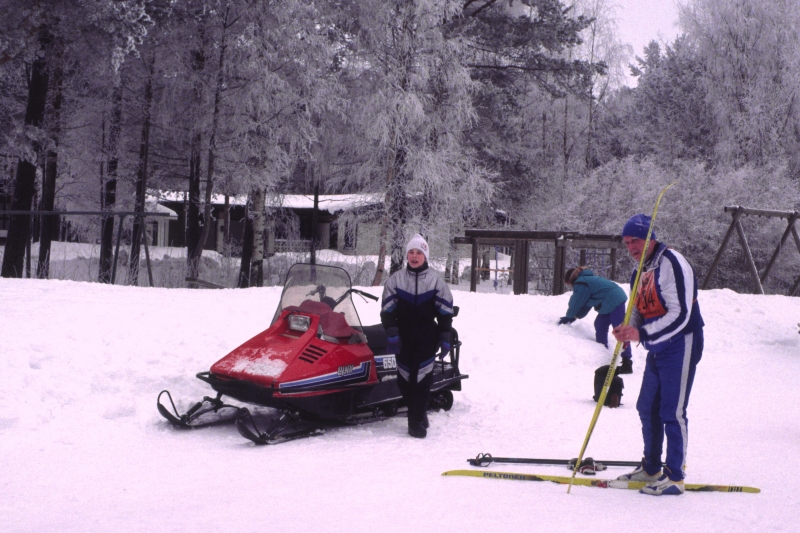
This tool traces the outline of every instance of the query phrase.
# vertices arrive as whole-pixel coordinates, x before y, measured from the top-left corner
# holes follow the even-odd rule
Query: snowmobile
[[[169,392],[163,389],[157,399],[157,408],[161,415],[178,428],[193,428],[234,421],[240,434],[258,444],[273,444],[304,437],[320,435],[330,428],[382,420],[406,412],[397,381],[395,356],[386,352],[386,332],[382,325],[362,326],[352,299],[353,293],[376,301],[378,297],[352,287],[348,272],[337,267],[298,263],[291,267],[270,327],[244,343],[212,365],[209,371],[197,373],[197,378],[209,384],[217,393],[215,397],[206,396],[183,414],[179,414]],[[435,361],[429,409],[448,411],[453,406],[453,391],[461,391],[461,381],[469,377],[459,372],[460,342],[454,328],[452,348],[448,355]],[[252,409],[222,402],[223,395],[253,406]]]

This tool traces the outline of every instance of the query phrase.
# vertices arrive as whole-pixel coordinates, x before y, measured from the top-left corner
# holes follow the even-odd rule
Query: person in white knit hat
[[[408,408],[408,433],[415,438],[426,438],[428,425],[427,411],[433,374],[433,364],[436,357],[444,357],[451,349],[451,332],[453,313],[453,300],[451,292],[441,277],[429,268],[429,245],[421,234],[415,234],[406,245],[407,267],[394,273],[386,282],[382,300],[381,321],[387,333],[387,350],[397,355],[398,385]]]

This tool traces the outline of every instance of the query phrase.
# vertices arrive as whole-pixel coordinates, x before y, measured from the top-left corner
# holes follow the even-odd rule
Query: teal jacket
[[[593,270],[587,269],[582,271],[574,282],[572,295],[570,299],[566,316],[570,318],[584,318],[592,307],[596,308],[599,314],[609,314],[620,305],[626,302],[627,296],[623,289],[616,283],[605,278],[594,275]]]

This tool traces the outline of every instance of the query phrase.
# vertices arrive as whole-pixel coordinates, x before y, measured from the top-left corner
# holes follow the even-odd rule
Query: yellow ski
[[[463,476],[507,480],[528,481],[547,481],[560,484],[566,484],[602,488],[610,488],[634,490],[638,490],[646,486],[647,482],[642,482],[588,478],[573,478],[566,476],[559,476],[476,470],[453,470],[444,472],[442,476]],[[685,491],[709,492],[736,492],[757,493],[761,492],[759,488],[744,486],[701,484],[691,484],[685,483]]]

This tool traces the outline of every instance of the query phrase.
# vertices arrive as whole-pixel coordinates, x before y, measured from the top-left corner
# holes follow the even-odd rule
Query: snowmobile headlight
[[[288,317],[289,329],[296,331],[307,331],[310,325],[311,319],[307,316],[293,314]]]

